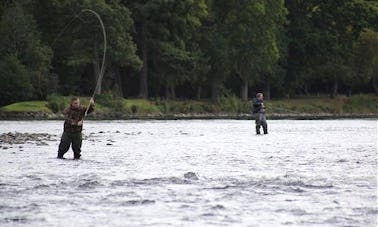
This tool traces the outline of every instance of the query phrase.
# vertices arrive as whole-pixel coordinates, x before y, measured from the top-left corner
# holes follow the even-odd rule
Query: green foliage
[[[126,103],[127,108],[130,109],[133,114],[137,114],[141,115],[146,114],[159,114],[160,112],[160,111],[157,106],[150,102],[150,101],[142,99],[130,99],[125,101]]]
[[[54,91],[56,80],[50,72],[50,61],[52,54],[51,49],[41,43],[40,34],[37,28],[37,24],[32,15],[25,11],[22,3],[16,1],[9,4],[1,18],[0,25],[0,62],[7,62],[9,66],[2,65],[1,73],[4,78],[2,85],[7,81],[10,82],[3,87],[2,103],[6,103],[34,98],[42,99],[46,97],[48,93]]]
[[[241,79],[245,89],[247,89],[247,82],[254,83],[262,79],[259,76],[266,74],[273,74],[280,55],[278,47],[278,42],[277,33],[285,22],[285,13],[284,2],[281,0],[268,1],[262,0],[251,0],[249,1],[234,1],[230,6],[226,19],[226,33],[229,40],[227,48],[232,62],[231,66],[233,70]],[[247,101],[248,95],[248,91],[243,89],[242,99]]]
[[[136,28],[138,35],[138,44],[141,55],[141,59],[150,67],[142,69],[141,76],[143,77],[140,94],[141,97],[146,97],[148,92],[147,89],[148,78],[154,81],[154,86],[158,90],[162,87],[166,88],[166,98],[175,98],[175,87],[183,83],[188,77],[188,71],[194,63],[194,59],[192,55],[192,51],[189,47],[195,33],[202,23],[202,18],[207,15],[205,0],[187,1],[140,1],[131,1],[125,3],[133,12]]]
[[[4,105],[23,100],[30,98],[33,91],[33,87],[31,85],[31,76],[26,68],[15,55],[10,54],[5,56],[0,57],[0,97],[1,97],[0,101],[0,105]]]
[[[57,113],[63,111],[70,103],[71,98],[69,97],[64,97],[56,95],[52,94],[54,95],[49,95],[47,98],[47,106],[53,113]]]
[[[378,66],[378,33],[371,30],[365,30],[361,35],[361,36],[354,46],[354,52],[353,65],[355,73],[355,77],[350,80],[349,82],[353,88],[357,88],[357,89],[367,83],[372,85],[378,95],[378,85],[377,81],[378,69],[377,64]]]
[[[309,76],[314,81],[318,80],[332,88],[328,91],[334,96],[337,95],[341,83],[351,87],[356,81],[355,77],[357,73],[353,68],[353,46],[364,29],[374,27],[376,23],[372,18],[376,18],[377,12],[377,8],[369,1],[354,0],[336,1],[322,1],[312,0],[308,1],[290,0],[287,4],[289,12],[289,25],[288,29],[290,41],[289,45],[290,49],[288,58],[290,83],[298,87],[299,83],[303,88],[308,88],[308,82]]]
[[[0,110],[4,112],[51,112],[51,111],[48,107],[47,109],[47,105],[46,101],[24,101],[26,102],[21,102],[15,103],[1,107]]]
[[[215,113],[220,112],[220,107],[208,101],[197,100],[197,101],[192,100],[180,101],[163,100],[161,101],[156,101],[155,104],[159,109],[161,113],[166,114],[187,114],[191,113],[198,114],[211,113]]]
[[[107,41],[106,56],[106,65],[114,67],[129,67],[135,70],[139,69],[142,63],[136,54],[136,46],[132,39],[131,33],[133,32],[133,22],[130,11],[118,1],[114,1],[106,2],[102,0],[88,1],[78,1],[74,0],[62,1],[46,1],[38,0],[32,2],[31,6],[42,29],[52,44],[55,55],[54,58],[54,73],[58,75],[60,84],[60,92],[64,94],[77,93],[81,94],[89,91],[93,91],[99,72],[99,67],[102,63],[102,59],[105,46],[103,37],[102,28],[98,19],[94,14],[89,11],[81,11],[84,9],[89,9],[98,13],[104,23]],[[100,92],[114,89],[114,87],[121,87],[120,81],[113,83],[112,78],[105,76],[103,84],[100,88]],[[49,8],[47,13],[45,8]]]
[[[99,97],[100,107],[107,111],[140,114],[146,108],[148,112],[208,112],[222,110],[236,112],[248,110],[244,104],[238,103],[235,94],[246,100],[250,97],[248,90],[264,91],[267,97],[280,97],[287,94],[293,97],[306,93],[330,93],[337,98],[338,93],[348,94],[378,92],[377,71],[377,28],[378,2],[371,0],[321,1],[317,0],[249,0],[239,1],[219,0],[215,1],[199,0],[146,0],[125,1],[83,0],[47,1],[43,0],[23,1],[8,0],[0,4],[0,83],[1,104],[25,100],[50,98],[49,102],[53,111],[60,111],[59,101],[51,99],[50,94],[64,95],[75,94],[82,96],[92,96],[102,63],[104,44],[102,29],[96,16],[82,9],[94,10],[103,20],[107,36],[107,47],[104,78],[98,89],[99,95],[112,91],[121,97],[163,97],[170,100],[195,98],[199,99],[210,98],[214,104],[161,102],[158,109],[152,109],[144,104],[135,103],[130,105],[115,97]],[[318,107],[314,106],[299,109],[293,105],[289,111],[317,111]],[[342,108],[337,110],[327,107],[319,107],[325,111],[343,112]],[[224,94],[225,89],[232,92]]]
[[[347,99],[344,106],[343,107],[343,111],[346,113],[372,113],[378,114],[378,97],[373,95],[368,95],[364,94],[366,95],[355,95]]]
[[[219,105],[222,111],[232,113],[246,113],[250,112],[251,106],[250,108],[250,103],[247,102],[249,101],[244,101],[234,95],[230,95],[232,96],[225,96],[220,99],[220,101]]]
[[[177,114],[205,114],[209,113],[216,114],[223,114],[250,113],[251,109],[251,102],[246,102],[232,95],[230,96],[221,98],[220,104],[214,104],[207,100],[195,101],[196,100],[174,101],[163,100],[151,101],[143,99],[129,99],[125,100],[121,99],[114,100],[111,96],[102,97],[96,101],[96,105],[95,110],[97,114],[119,113],[129,115],[142,117]],[[319,114],[378,114],[377,109],[378,98],[373,95],[355,95],[350,97],[342,96],[338,96],[333,99],[325,97],[307,97],[295,99],[282,99],[265,101],[266,109],[268,115],[281,114],[312,114],[315,116]],[[62,96],[50,95],[47,102],[43,101],[24,102],[16,103],[0,108],[0,111],[9,112],[50,112],[59,113],[70,104],[71,96],[64,97]],[[80,97],[81,105],[87,105],[89,97]]]
[[[122,98],[110,92],[108,92],[100,95],[98,95],[96,97],[96,102],[102,105],[103,106],[110,108],[112,111],[117,112],[121,112],[121,113],[125,112],[129,112],[128,108],[126,107]]]

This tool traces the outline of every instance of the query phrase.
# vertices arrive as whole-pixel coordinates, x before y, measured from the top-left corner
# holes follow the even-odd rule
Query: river
[[[63,125],[63,121],[0,121],[0,134],[12,132],[27,133],[47,133],[52,137],[45,141],[27,141],[21,144],[1,144],[0,175],[0,226],[377,226],[377,120],[348,119],[350,120],[268,120],[269,135],[254,135],[254,121],[239,120],[105,121],[85,121],[83,133],[82,160],[72,160],[73,155],[71,149],[65,156],[66,160],[55,159]]]

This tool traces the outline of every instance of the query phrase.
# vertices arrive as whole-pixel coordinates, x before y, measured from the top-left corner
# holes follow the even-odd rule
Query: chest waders
[[[74,155],[74,159],[79,159],[81,155],[82,135],[82,133],[80,132],[63,132],[63,136],[62,134],[60,145],[59,143],[58,158],[62,159],[64,155],[69,149],[72,144],[72,148]]]
[[[265,112],[259,112],[254,114],[256,127],[256,134],[261,134],[260,131],[260,127],[262,126],[264,134],[268,134],[268,129],[267,125]]]

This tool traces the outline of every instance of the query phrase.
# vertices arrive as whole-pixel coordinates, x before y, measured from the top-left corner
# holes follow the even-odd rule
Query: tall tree
[[[208,73],[206,77],[210,87],[210,95],[213,102],[218,102],[224,87],[224,81],[231,72],[230,59],[228,55],[228,49],[229,39],[227,33],[226,21],[229,10],[231,9],[232,1],[224,0],[208,0],[207,3],[209,13],[200,31],[204,34],[199,44],[204,54],[204,56],[207,60],[209,67]]]
[[[249,1],[239,1],[233,2],[232,9],[229,13],[226,21],[228,26],[228,30],[230,38],[229,49],[233,65],[233,69],[242,81],[241,96],[243,100],[248,100],[248,87],[251,82],[258,80],[259,75],[272,75],[280,57],[278,46],[277,37],[278,27],[283,25],[285,21],[285,10],[283,1],[274,0],[270,1],[260,0],[262,1],[251,0]]]
[[[37,28],[37,25],[32,15],[24,10],[25,5],[15,1],[4,8],[4,12],[1,18],[0,25],[0,61],[4,61],[1,65],[0,73],[2,81],[8,81],[8,83],[1,83],[3,87],[1,89],[3,102],[7,102],[35,98],[42,99],[46,97],[47,93],[51,92],[50,89],[54,90],[54,86],[55,78],[49,73],[50,67],[50,60],[52,56],[51,49],[42,43],[40,37],[41,35]]]
[[[296,0],[285,0],[289,11],[289,23],[288,32],[290,40],[289,47],[289,59],[288,77],[291,81],[299,76],[299,83],[307,87],[305,80],[310,75],[332,85],[331,96],[337,95],[341,83],[345,84],[355,73],[350,64],[350,60],[353,54],[353,43],[357,40],[363,29],[371,26],[375,14],[372,1],[364,0],[337,0],[333,1],[317,0],[304,1]]]
[[[108,3],[104,0],[88,1],[83,0],[79,1],[70,0],[64,1],[48,1],[36,0],[34,6],[34,11],[47,39],[52,43],[55,54],[54,63],[55,68],[59,74],[62,92],[69,93],[84,93],[88,94],[95,86],[101,65],[104,47],[104,43],[101,24],[95,15],[87,11],[82,12],[85,8],[95,11],[101,18],[104,24],[107,37],[106,69],[103,84],[106,90],[118,91],[122,94],[122,79],[118,69],[121,67],[129,67],[138,69],[142,63],[136,54],[136,46],[132,39],[133,22],[131,18],[131,12],[118,1],[112,1]],[[49,12],[45,12],[44,8],[49,8]]]
[[[378,33],[371,30],[367,30],[362,33],[359,39],[354,46],[354,54],[353,63],[355,74],[354,80],[349,81],[349,85],[353,88],[360,88],[367,84],[371,84],[377,96],[378,94]]]
[[[147,1],[142,0],[131,2],[125,2],[132,10],[134,14],[137,42],[139,51],[143,64],[140,74],[140,97],[144,98],[148,98],[148,80],[149,74],[154,74],[153,76],[157,79],[156,84],[165,86],[166,90],[166,95],[174,97],[174,90],[176,86],[184,81],[187,75],[185,65],[192,61],[191,53],[187,46],[187,42],[195,31],[201,24],[201,18],[206,15],[206,5],[204,0],[191,0],[177,1],[173,0],[165,1],[159,0]]]
[[[314,0],[305,1],[301,0],[285,0],[285,5],[288,10],[288,17],[287,15],[288,22],[286,30],[288,42],[286,79],[285,84],[289,94],[296,94],[307,90],[306,88],[308,79],[309,71],[311,71],[311,67],[315,64],[313,59],[317,48],[319,36],[313,30],[312,21],[313,13],[317,8]]]
[[[339,84],[349,79],[354,73],[353,69],[350,65],[348,59],[351,58],[353,48],[353,44],[359,37],[363,29],[367,27],[369,23],[366,16],[370,14],[370,6],[367,1],[355,0],[321,1],[314,13],[314,26],[315,28],[321,36],[321,41],[325,44],[322,50],[321,63],[324,65],[320,67],[330,72],[325,74],[331,75],[330,78],[333,84],[331,94],[332,98],[338,94]]]

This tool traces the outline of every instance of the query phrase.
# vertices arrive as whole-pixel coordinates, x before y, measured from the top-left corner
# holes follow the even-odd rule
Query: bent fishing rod
[[[99,14],[92,10],[88,9],[85,9],[81,11],[84,12],[89,12],[94,14],[98,19],[101,25],[103,34],[103,39],[104,45],[102,62],[96,85],[96,86],[93,93],[91,97],[91,101],[93,99],[96,93],[100,87],[101,85],[102,79],[104,75],[105,60],[106,56],[107,44],[106,34],[105,27],[101,18],[99,15]],[[90,106],[90,103],[89,103],[85,112],[85,115],[86,117]]]
[[[93,10],[89,9],[84,9],[74,17],[61,31],[53,41],[51,46],[53,46],[59,37],[73,22],[75,19],[79,18],[80,14],[87,12],[91,13],[96,16],[96,17],[100,23],[102,29],[103,37],[103,51],[102,62],[99,74],[97,80],[96,86],[90,100],[94,98],[94,97],[101,85],[104,74],[105,63],[107,47],[107,43],[106,32],[104,24],[99,14]],[[90,106],[90,101],[85,111],[85,115],[86,117]]]

